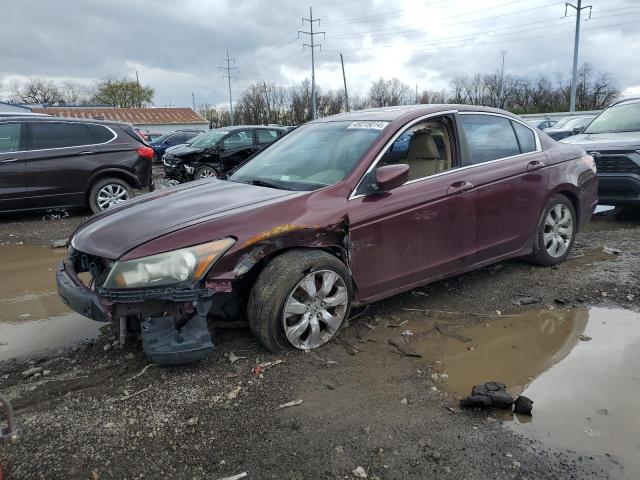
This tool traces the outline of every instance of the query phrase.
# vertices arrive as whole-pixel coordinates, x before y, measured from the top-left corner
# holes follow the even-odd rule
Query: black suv
[[[152,170],[153,149],[144,142],[129,124],[94,120],[81,120],[53,117],[15,116],[0,119],[0,212],[39,209],[89,207],[95,214],[131,197],[134,189],[153,189]]]
[[[191,144],[176,147],[166,152],[162,158],[166,178],[184,182],[192,180],[219,176],[238,166],[256,152],[286,133],[287,129],[282,127],[260,126],[235,126],[212,130],[201,136]]]
[[[562,139],[561,143],[568,143],[578,145],[594,157],[597,168],[597,175],[599,179],[599,203],[605,205],[631,205],[640,206],[640,98],[633,98],[618,101],[610,106],[598,115],[584,130],[581,134]]]

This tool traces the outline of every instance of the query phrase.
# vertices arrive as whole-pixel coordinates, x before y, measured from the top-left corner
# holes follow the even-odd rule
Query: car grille
[[[640,166],[631,157],[632,155],[640,159],[640,156],[634,152],[629,152],[627,153],[622,153],[613,155],[609,154],[600,154],[601,156],[596,159],[596,164],[598,173],[628,173],[640,175]]]
[[[169,287],[133,289],[113,289],[99,288],[99,293],[110,300],[115,303],[137,303],[149,299],[162,299],[180,302],[187,302],[197,300],[199,297],[211,295],[210,291],[206,289],[190,288]]]

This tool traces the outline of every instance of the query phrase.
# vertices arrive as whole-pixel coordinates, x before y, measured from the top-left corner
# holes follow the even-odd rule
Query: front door
[[[30,203],[28,191],[28,178],[26,173],[24,145],[25,135],[25,125],[19,122],[2,122],[0,125],[0,211],[5,211],[30,208]]]
[[[357,286],[359,301],[371,301],[447,275],[475,262],[476,208],[473,198],[473,189],[468,181],[468,172],[460,167],[459,149],[452,116],[441,116],[416,123],[405,131],[384,154],[376,166],[398,163],[408,164],[410,168],[409,180],[404,185],[384,194],[361,196],[357,195],[349,201],[351,269]]]

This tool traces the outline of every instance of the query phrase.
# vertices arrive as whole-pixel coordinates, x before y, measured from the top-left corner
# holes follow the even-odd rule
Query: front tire
[[[127,200],[133,196],[132,187],[126,182],[117,178],[104,178],[97,181],[90,190],[89,197],[89,207],[94,214],[99,213],[111,207]]]
[[[536,233],[533,250],[530,260],[534,263],[545,266],[553,266],[565,260],[570,253],[574,243],[577,230],[577,218],[573,204],[567,197],[561,194],[557,194],[552,197],[545,206]]]
[[[250,328],[261,344],[268,350],[274,353],[293,348],[304,350],[317,348],[331,340],[337,333],[349,314],[353,292],[350,274],[344,263],[334,256],[322,251],[306,250],[293,250],[280,255],[268,263],[255,282],[250,293],[247,311]]]
[[[199,180],[211,178],[217,178],[218,174],[215,168],[205,165],[200,167],[195,171],[194,176],[194,180]]]

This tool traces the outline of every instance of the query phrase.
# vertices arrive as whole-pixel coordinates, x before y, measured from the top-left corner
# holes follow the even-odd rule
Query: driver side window
[[[235,149],[249,146],[253,144],[252,131],[250,130],[242,130],[232,134],[224,140],[223,145],[225,150],[231,150]]]
[[[409,181],[420,179],[454,168],[452,144],[452,138],[450,130],[442,120],[430,120],[416,124],[400,135],[382,157],[378,165],[380,166],[405,163],[409,166]]]

